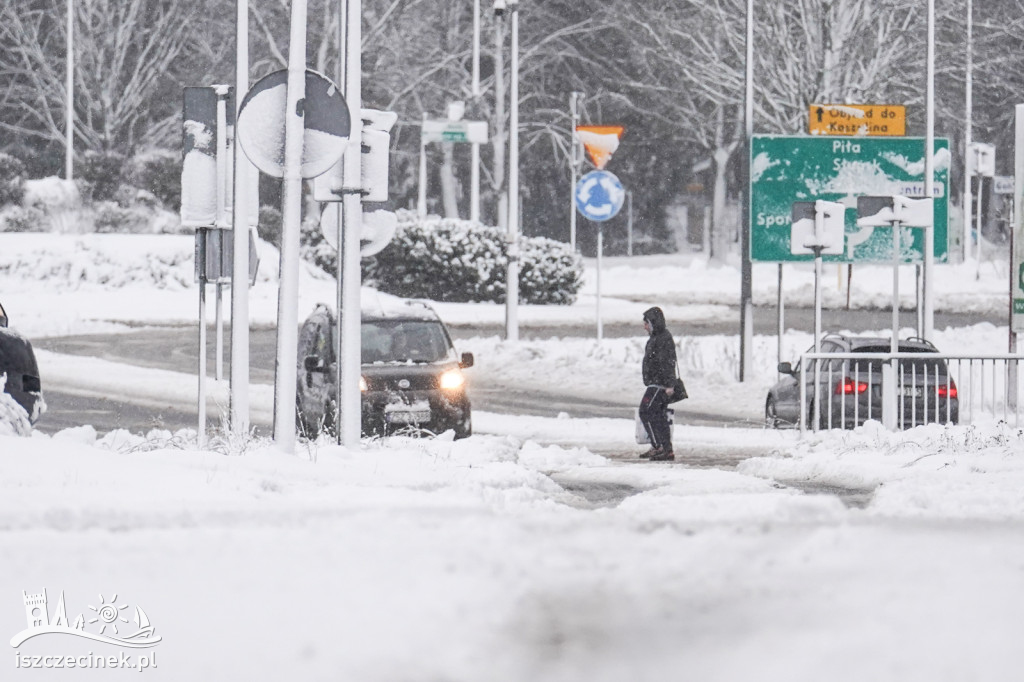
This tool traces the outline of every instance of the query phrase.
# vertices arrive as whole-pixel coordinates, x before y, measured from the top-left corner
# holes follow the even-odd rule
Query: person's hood
[[[644,312],[643,319],[647,320],[651,324],[652,334],[655,334],[665,330],[666,326],[665,317],[663,311],[658,307],[652,307]]]

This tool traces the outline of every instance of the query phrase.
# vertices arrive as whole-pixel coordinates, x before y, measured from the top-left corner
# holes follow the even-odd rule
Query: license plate
[[[411,405],[392,404],[385,407],[385,418],[388,423],[411,424],[429,422],[431,418],[431,411],[428,403],[415,403]]]
[[[922,397],[922,390],[920,387],[902,386],[900,393],[901,395],[907,397],[918,398]]]

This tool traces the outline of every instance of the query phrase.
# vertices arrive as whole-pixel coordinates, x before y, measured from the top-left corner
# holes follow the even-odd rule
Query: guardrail
[[[908,428],[927,423],[952,423],[969,424],[980,418],[997,418],[1020,427],[1023,406],[1017,396],[1024,396],[1024,374],[1018,370],[1024,354],[953,354],[936,352],[894,353],[805,353],[801,355],[799,375],[800,409],[799,427],[802,434],[808,429],[854,427],[869,419],[892,423],[898,428]],[[892,390],[894,415],[883,415],[883,396],[887,390]],[[821,405],[822,409],[814,410],[810,405]]]

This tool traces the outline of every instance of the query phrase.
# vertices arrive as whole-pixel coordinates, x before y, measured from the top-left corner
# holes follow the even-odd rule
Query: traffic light
[[[361,118],[363,123],[361,141],[361,174],[359,188],[362,200],[368,202],[385,202],[388,198],[390,136],[389,131],[397,120],[397,113],[370,109],[361,109]],[[326,202],[342,200],[343,194],[342,172],[344,158],[324,174],[315,178],[313,184],[313,196],[316,201]]]

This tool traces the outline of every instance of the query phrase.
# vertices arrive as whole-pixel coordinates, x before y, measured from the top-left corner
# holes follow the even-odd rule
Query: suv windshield
[[[438,321],[420,320],[364,320],[361,327],[362,363],[389,362],[406,362],[429,363],[454,359],[454,352],[442,325]]]

